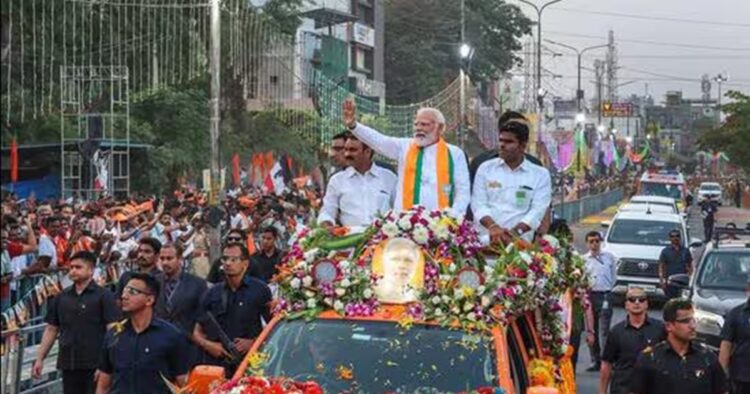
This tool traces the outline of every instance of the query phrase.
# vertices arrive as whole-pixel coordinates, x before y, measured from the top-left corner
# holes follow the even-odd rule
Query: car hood
[[[696,308],[702,310],[723,316],[731,309],[747,300],[748,296],[744,290],[707,289],[698,289],[693,296],[693,301]]]
[[[605,243],[602,248],[606,251],[613,254],[616,258],[620,259],[624,258],[633,259],[658,260],[661,252],[665,247],[661,245],[649,245],[627,244],[613,243]]]

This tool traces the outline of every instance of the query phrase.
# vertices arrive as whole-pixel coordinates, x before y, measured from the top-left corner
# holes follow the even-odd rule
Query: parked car
[[[750,238],[744,238],[750,235],[749,229],[724,228],[714,229],[721,239],[723,235],[731,234],[729,239],[717,240],[707,245],[706,250],[697,266],[695,275],[691,278],[684,274],[672,275],[669,279],[669,283],[683,289],[683,295],[693,301],[697,323],[696,327],[698,339],[717,351],[721,342],[720,333],[724,323],[724,317],[729,310],[747,300],[746,288],[747,279],[750,274]]]
[[[611,223],[603,222],[602,224],[609,227],[603,245],[603,250],[610,252],[617,258],[617,280],[612,292],[616,303],[621,303],[628,288],[635,286],[643,288],[649,297],[660,302],[665,299],[664,290],[659,287],[658,260],[662,250],[669,245],[668,233],[676,228],[681,234],[681,238],[685,247],[698,247],[702,245],[701,239],[690,239],[687,227],[681,215],[656,212],[620,211],[615,216]]]

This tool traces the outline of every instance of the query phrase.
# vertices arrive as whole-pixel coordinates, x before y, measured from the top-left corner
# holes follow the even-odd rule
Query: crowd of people
[[[163,377],[182,386],[189,369],[198,363],[220,365],[231,375],[270,317],[274,295],[272,279],[289,243],[306,226],[362,228],[389,210],[401,211],[419,205],[473,220],[485,243],[507,243],[519,237],[530,241],[549,230],[551,219],[552,185],[550,173],[526,152],[530,128],[522,114],[508,111],[498,120],[498,149],[469,160],[461,149],[444,141],[445,119],[437,109],[423,108],[415,114],[413,138],[389,137],[357,121],[355,102],[346,100],[341,112],[347,129],[332,140],[331,167],[326,190],[292,184],[280,195],[252,185],[229,190],[219,207],[210,207],[206,195],[188,186],[164,198],[133,196],[123,202],[104,197],[95,201],[66,200],[53,203],[5,196],[2,203],[3,309],[6,326],[15,306],[35,285],[40,275],[58,273],[63,290],[45,303],[42,313],[46,325],[31,375],[42,376],[45,359],[56,340],[60,341],[57,367],[62,373],[65,393],[169,392]],[[597,235],[589,234],[591,249],[586,257],[595,280],[585,326],[597,370],[620,354],[608,349],[609,343],[597,346],[601,323],[607,317],[607,280],[613,280],[614,259],[596,251]],[[609,190],[624,180],[597,179],[584,186],[587,193]],[[676,304],[665,326],[684,320],[685,304]],[[396,167],[373,161],[376,153],[393,161]],[[628,299],[641,300],[641,295],[629,292]],[[211,251],[219,249],[220,255],[211,257]]]

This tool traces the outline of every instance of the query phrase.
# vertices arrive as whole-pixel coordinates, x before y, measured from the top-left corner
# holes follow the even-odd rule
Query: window
[[[614,221],[610,230],[607,241],[609,243],[618,243],[659,246],[665,246],[669,245],[668,233],[674,229],[680,231],[682,240],[686,239],[679,223],[662,221],[641,220],[631,219],[619,219]]]
[[[367,47],[356,44],[352,44],[352,59],[351,68],[356,71],[366,74],[366,77],[372,79],[373,75],[372,76],[374,58],[372,49]]]
[[[701,266],[701,271],[699,283],[699,288],[706,288],[730,290],[741,292],[745,289],[748,275],[750,274],[750,252],[744,251],[713,251],[704,259],[704,263]]]
[[[272,85],[274,85],[278,84],[278,76],[274,75],[272,76],[270,76],[270,81]]]

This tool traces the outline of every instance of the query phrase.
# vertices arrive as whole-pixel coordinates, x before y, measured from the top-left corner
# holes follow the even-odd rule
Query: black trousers
[[[600,364],[602,352],[610,327],[612,312],[609,292],[591,292],[589,296],[592,308],[594,321],[593,320],[594,330],[594,344],[589,348],[590,352],[590,356],[593,364]],[[604,308],[604,302],[607,302],[608,307]]]
[[[706,241],[710,241],[712,237],[713,233],[714,225],[714,217],[709,217],[711,218],[707,218],[703,219],[704,235],[704,240]]]
[[[96,386],[94,380],[95,369],[85,370],[63,370],[62,372],[63,390],[64,394],[94,394]]]
[[[750,394],[750,382],[742,382],[734,380],[732,382],[732,394]]]

